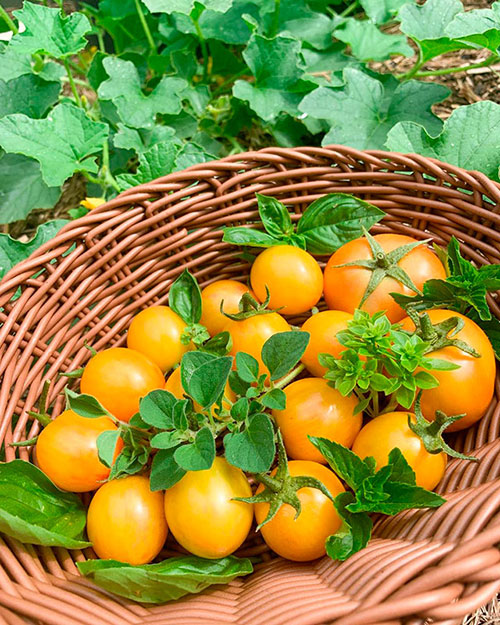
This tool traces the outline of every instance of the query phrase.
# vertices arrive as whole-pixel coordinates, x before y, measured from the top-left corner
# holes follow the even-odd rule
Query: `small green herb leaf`
[[[152,491],[164,490],[169,488],[178,482],[187,472],[179,466],[174,458],[176,448],[170,448],[168,449],[160,449],[154,456],[151,468],[150,487]]]
[[[343,561],[366,546],[370,538],[373,524],[369,516],[366,512],[362,512],[356,513],[350,512],[347,506],[354,502],[355,498],[353,494],[349,492],[339,493],[335,499],[334,505],[343,523],[340,529],[333,535],[328,538],[326,542],[326,551],[328,556],[334,560]]]
[[[182,445],[175,450],[174,454],[174,458],[179,467],[187,471],[197,471],[209,469],[212,465],[215,457],[215,441],[212,432],[209,427],[205,427],[197,431],[194,442],[186,445]]]
[[[225,455],[229,463],[245,471],[253,473],[268,471],[275,457],[275,450],[274,431],[272,423],[268,415],[262,413],[258,413],[249,417],[247,427],[240,433],[227,434],[224,438]]]
[[[251,574],[253,568],[250,560],[231,556],[217,560],[210,560],[193,556],[178,556],[159,563],[134,566],[113,560],[89,560],[77,563],[79,571],[97,585],[107,591],[134,601],[153,604],[162,604],[166,601],[175,600],[189,593],[199,593],[213,584],[226,584],[238,576]]]
[[[174,447],[178,447],[182,440],[182,436],[181,433],[175,430],[167,431],[161,432],[152,437],[150,443],[152,448],[161,449],[170,449]]]
[[[111,415],[99,402],[96,398],[90,395],[79,394],[67,388],[66,387],[65,393],[69,408],[82,417],[91,418],[99,418],[106,415]]]
[[[278,238],[292,234],[293,230],[293,226],[290,215],[285,206],[274,197],[257,194],[258,206],[259,214],[265,229],[271,236]]]
[[[215,357],[210,354],[202,352],[187,352],[184,356],[181,363],[181,377],[183,386],[189,395],[204,408],[211,406],[221,397],[228,379],[232,366],[233,359],[227,356],[221,357]]]
[[[174,427],[173,416],[173,409],[178,400],[168,391],[159,389],[150,392],[145,397],[141,398],[139,407],[142,420],[147,424],[162,429],[171,429]]]
[[[169,304],[173,311],[179,315],[186,324],[196,324],[200,321],[202,312],[202,305],[201,292],[196,278],[186,269],[181,274],[172,285],[169,294]]]
[[[272,236],[264,232],[252,228],[242,227],[225,227],[223,231],[223,241],[236,245],[242,245],[254,247],[272,247],[276,245],[285,245],[287,242]]]
[[[375,474],[369,463],[362,460],[353,452],[340,444],[325,438],[315,437],[309,436],[310,441],[323,455],[332,469],[348,486],[354,490],[358,489],[364,480]]]
[[[300,331],[290,331],[275,334],[268,339],[264,344],[262,348],[262,359],[264,363],[269,370],[272,382],[282,377],[287,373],[298,363],[304,352],[308,344],[310,336],[309,333]]]
[[[199,349],[210,354],[217,356],[226,356],[231,349],[232,343],[231,335],[228,331],[224,331],[211,338],[200,346]]]
[[[238,352],[235,358],[236,364],[236,368],[239,378],[245,382],[250,383],[257,382],[259,375],[259,362],[252,356],[243,352]]]
[[[271,390],[265,394],[260,398],[260,402],[266,407],[273,410],[284,410],[286,406],[286,394],[280,389],[276,388]]]
[[[113,463],[115,455],[117,442],[120,436],[120,430],[109,430],[101,433],[98,437],[96,442],[99,460],[107,467],[111,467]]]

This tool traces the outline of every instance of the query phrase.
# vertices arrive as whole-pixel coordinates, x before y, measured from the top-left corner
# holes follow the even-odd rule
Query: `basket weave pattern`
[[[331,148],[267,149],[202,164],[132,189],[67,226],[26,261],[15,267],[0,284],[0,441],[4,441],[7,460],[29,457],[29,449],[9,447],[9,443],[34,437],[40,427],[26,413],[37,404],[45,380],[51,380],[48,403],[55,415],[63,408],[62,390],[69,380],[57,374],[79,368],[91,356],[84,342],[98,349],[125,344],[125,331],[134,315],[145,306],[165,303],[172,281],[188,266],[202,284],[221,278],[244,278],[249,271],[238,250],[221,242],[221,225],[242,225],[257,218],[255,192],[272,195],[291,206],[297,219],[310,202],[328,192],[349,192],[384,209],[388,215],[373,231],[403,233],[422,239],[431,235],[442,246],[455,234],[462,242],[463,255],[479,264],[500,262],[500,186],[478,172],[470,172],[426,158],[374,151],[362,152],[335,145]],[[410,511],[377,521],[373,538],[368,547],[341,565],[325,559],[301,566],[273,557],[258,536],[252,536],[238,553],[242,555],[261,555],[264,561],[252,576],[164,606],[146,607],[109,595],[78,575],[74,562],[93,556],[92,552],[27,546],[7,537],[0,537],[0,625],[38,624],[81,625],[173,624],[178,625],[315,625],[331,623],[338,625],[422,625],[427,619],[440,625],[460,624],[462,617],[488,601],[500,588],[500,491],[500,403],[500,383],[497,376],[496,399],[479,425],[456,436],[455,447],[479,456],[480,463],[451,461],[439,489],[449,501],[436,511]],[[169,541],[162,555],[171,555],[178,547]],[[500,306],[491,298],[493,312],[500,317]]]

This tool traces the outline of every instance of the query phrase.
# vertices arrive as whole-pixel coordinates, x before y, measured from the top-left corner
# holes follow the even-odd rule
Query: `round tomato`
[[[170,392],[178,399],[182,399],[185,393],[181,381],[181,371],[180,367],[176,367],[169,376],[165,384],[165,390]],[[230,402],[223,400],[222,405],[226,410],[230,410],[232,402],[236,401],[236,396],[227,382],[226,384],[224,395]],[[201,406],[196,402],[193,403],[196,410],[202,410]],[[215,405],[211,412],[215,417]]]
[[[87,418],[80,416],[71,410],[66,410],[43,429],[38,438],[36,446],[36,457],[38,465],[43,472],[61,489],[74,492],[83,492],[96,490],[107,478],[111,470],[99,461],[97,449],[97,439],[102,432],[109,431],[117,431],[116,427],[112,420],[104,416],[99,418]],[[118,437],[115,453],[115,459],[123,445],[123,441]]]
[[[325,543],[327,538],[339,529],[341,521],[331,500],[318,489],[307,487],[303,487],[296,492],[301,504],[301,514],[295,519],[296,511],[293,507],[287,504],[282,505],[273,519],[263,526],[260,531],[267,545],[280,556],[293,561],[308,561],[316,559],[326,554]],[[324,466],[315,462],[294,460],[289,462],[289,471],[291,476],[308,476],[316,478],[321,481],[333,497],[344,491],[343,486],[335,474]],[[268,513],[269,503],[257,503],[255,507],[255,516],[258,523],[263,522]],[[263,491],[263,486],[259,485],[256,493]]]
[[[434,420],[437,409],[450,416],[466,413],[463,418],[453,423],[447,430],[451,432],[464,429],[476,422],[484,415],[493,397],[496,371],[495,356],[490,341],[482,329],[470,319],[454,311],[439,309],[427,311],[433,325],[455,316],[463,320],[464,326],[457,334],[452,337],[466,342],[481,355],[478,359],[452,345],[429,353],[430,357],[449,361],[460,367],[450,371],[431,370],[430,372],[439,382],[439,386],[422,391],[421,402],[422,414],[429,420]],[[416,328],[410,318],[406,318],[401,322],[404,329],[412,331]]]
[[[291,331],[290,326],[284,318],[277,313],[267,313],[253,316],[243,320],[229,320],[225,327],[230,333],[232,340],[232,344],[231,355],[235,356],[239,352],[244,352],[249,354],[255,358],[259,363],[261,373],[268,370],[264,366],[261,357],[261,351],[264,344],[270,337],[277,333]]]
[[[159,367],[142,354],[134,350],[126,348],[111,348],[98,353],[92,357],[85,367],[81,380],[81,392],[93,396],[112,414],[118,419],[127,422],[139,409],[139,400],[153,390],[163,388],[164,384],[164,377]]]
[[[181,341],[181,337],[187,325],[169,306],[153,306],[143,310],[133,318],[127,333],[127,346],[145,355],[161,369],[163,374],[179,363],[184,353],[190,349],[190,345],[184,345]]]
[[[415,415],[407,412],[391,412],[378,416],[366,424],[355,439],[352,450],[363,459],[369,456],[375,457],[377,470],[387,464],[389,454],[395,447],[399,448],[404,457],[415,473],[417,485],[427,489],[432,490],[439,482],[443,476],[446,467],[447,457],[445,453],[431,454],[426,450],[422,441],[408,426],[408,414],[415,421]]]
[[[326,265],[324,276],[324,296],[329,309],[342,310],[352,313],[359,307],[372,274],[369,269],[358,266],[339,267],[340,265],[361,260],[372,260],[373,256],[367,239],[363,237],[346,243],[333,254]],[[398,266],[407,273],[417,288],[421,290],[424,282],[430,279],[445,279],[446,275],[443,265],[435,254],[424,244],[413,249],[399,261]],[[383,310],[391,322],[400,321],[406,313],[389,294],[393,292],[409,295],[416,294],[400,282],[390,277],[385,277],[368,297],[360,308],[372,314]],[[404,245],[416,242],[412,237],[396,234],[381,234],[374,237],[386,253]]]
[[[106,482],[96,493],[89,506],[87,518],[87,533],[97,555],[104,559],[113,559],[135,565],[146,564],[156,557],[164,545],[168,532],[163,503],[164,497],[161,491],[151,492],[148,476],[134,475]]]
[[[278,245],[267,249],[260,253],[252,265],[250,275],[251,286],[260,302],[264,302],[266,298],[266,285],[270,293],[269,307],[275,309],[282,308],[282,313],[288,315],[300,314],[314,307],[320,299],[323,289],[323,279],[321,270],[317,262],[311,254],[297,247],[285,245]]]
[[[235,280],[219,280],[208,285],[201,290],[202,300],[202,315],[200,323],[206,327],[209,333],[213,336],[223,331],[228,319],[220,310],[221,302],[223,302],[223,308],[225,312],[231,314],[238,313],[240,300],[243,295],[250,292],[249,288],[242,283]]]
[[[346,324],[354,318],[352,314],[342,311],[329,310],[314,314],[306,320],[301,329],[310,334],[310,340],[301,360],[311,374],[318,377],[322,377],[326,372],[326,368],[320,365],[318,361],[318,355],[322,353],[328,353],[338,358],[345,347],[341,345],[337,339],[337,333],[348,328]]]
[[[253,505],[244,502],[234,501],[234,497],[252,497],[251,489],[247,479],[241,470],[231,465],[223,457],[216,457],[211,468],[207,470],[189,472],[176,484],[165,492],[165,513],[170,530],[178,542],[186,549],[195,555],[211,559],[222,558],[234,552],[243,542],[249,533],[253,516]]]
[[[342,396],[339,391],[329,386],[325,379],[317,378],[304,378],[289,384],[284,390],[286,397],[286,408],[280,411],[274,410],[273,415],[283,436],[285,447],[289,456],[297,460],[308,460],[326,464],[326,460],[316,447],[309,441],[308,435],[330,439],[347,447],[351,446],[362,425],[362,414],[353,414],[358,401],[354,395],[346,397]]]

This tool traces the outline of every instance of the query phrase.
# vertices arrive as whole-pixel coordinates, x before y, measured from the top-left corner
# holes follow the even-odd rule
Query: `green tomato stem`
[[[19,33],[18,28],[15,23],[4,8],[0,5],[0,16],[15,36]]]
[[[152,52],[156,54],[157,52],[155,43],[148,25],[139,0],[135,0],[135,5],[138,16],[147,39]]]
[[[63,62],[65,68],[67,73],[69,82],[73,95],[78,106],[82,109],[82,102],[76,86],[74,78],[72,74],[68,59],[66,57]]]
[[[272,384],[272,387],[280,389],[284,387],[294,379],[305,369],[305,365],[302,363],[300,363],[285,376],[276,382]]]

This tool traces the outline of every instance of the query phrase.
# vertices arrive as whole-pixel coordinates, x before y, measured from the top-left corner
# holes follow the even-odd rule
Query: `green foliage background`
[[[32,210],[54,207],[67,181],[76,174],[85,177],[88,196],[112,197],[122,190],[201,161],[274,144],[279,146],[343,144],[362,149],[389,149],[432,156],[498,178],[500,143],[500,105],[486,101],[458,108],[444,124],[432,111],[432,105],[445,99],[451,92],[441,84],[419,80],[433,73],[421,70],[427,61],[449,51],[486,49],[490,55],[476,66],[487,66],[499,60],[500,32],[500,2],[494,2],[489,9],[465,11],[461,0],[427,0],[422,7],[412,0],[355,0],[351,4],[338,0],[100,0],[93,6],[80,2],[80,10],[69,15],[46,2],[27,3],[11,17],[0,6],[0,25],[15,34],[9,42],[0,42],[0,222],[6,224],[25,219]],[[375,73],[370,63],[399,55],[411,57],[418,50],[413,68],[401,75]],[[12,240],[0,234],[0,255],[8,259],[0,264],[1,275],[19,258],[11,259]],[[70,217],[82,216],[86,209],[74,206]],[[17,33],[20,22],[26,30]]]

